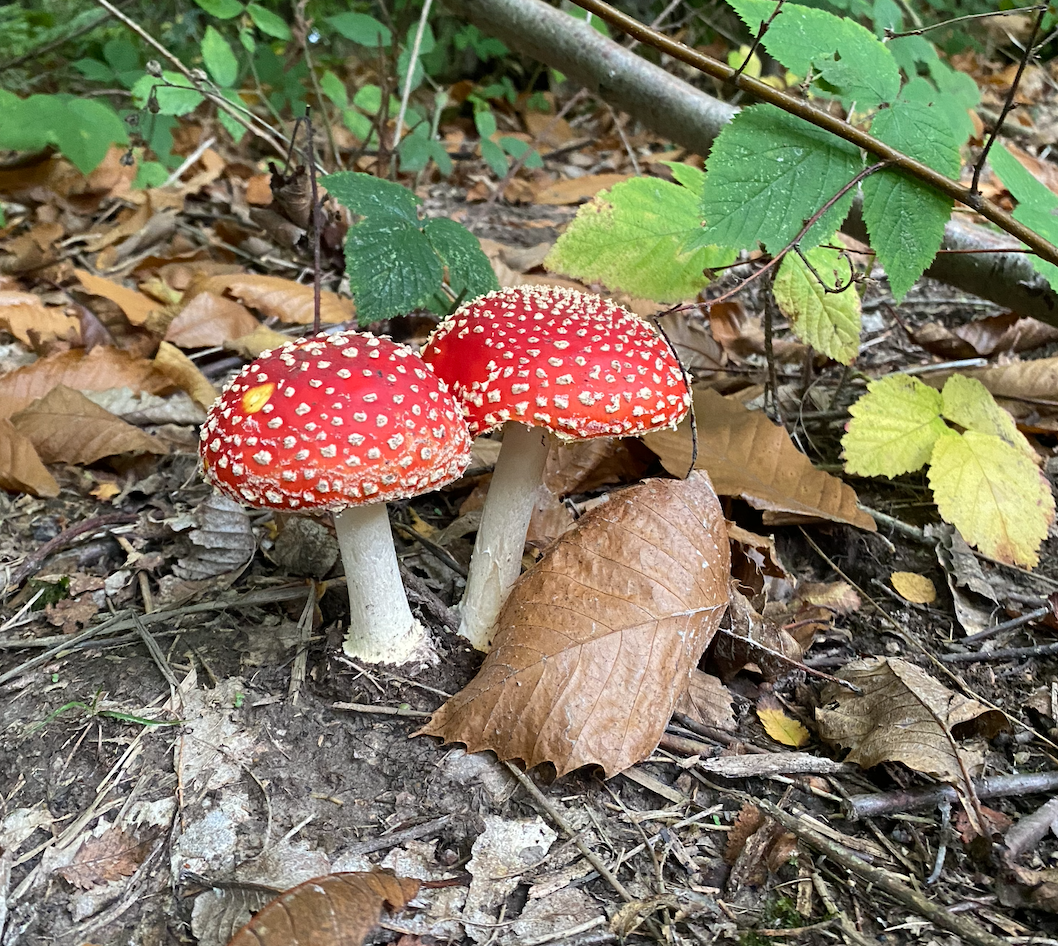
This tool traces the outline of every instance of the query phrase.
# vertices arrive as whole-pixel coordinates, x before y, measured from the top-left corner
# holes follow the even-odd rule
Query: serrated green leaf
[[[441,284],[443,276],[442,263],[426,235],[415,224],[396,214],[378,214],[350,227],[345,242],[346,270],[357,309],[359,324],[364,326],[377,321],[407,314],[426,303]]]
[[[442,143],[431,138],[429,125],[423,121],[409,134],[402,139],[397,149],[400,160],[400,170],[413,173],[423,170],[430,160],[434,161],[442,175],[448,176],[453,170],[452,161]]]
[[[348,95],[344,84],[332,70],[326,70],[320,77],[319,81],[321,90],[333,104],[340,108],[345,108],[348,104]]]
[[[32,96],[24,100],[8,91],[0,89],[0,148],[13,151],[35,151],[43,149],[51,142],[50,129],[56,122],[61,121],[65,108],[61,100],[54,96]]]
[[[760,241],[770,253],[776,253],[794,239],[807,220],[856,176],[863,166],[858,148],[773,106],[764,104],[744,108],[718,135],[706,164],[706,181],[701,210],[707,224],[697,240],[697,245],[711,244],[737,249],[752,249]],[[839,228],[851,205],[854,193],[851,189],[815,223],[800,243],[803,250],[811,249]]]
[[[947,379],[942,390],[942,413],[945,418],[963,428],[996,436],[1035,460],[1035,452],[1025,437],[1018,429],[1012,415],[997,404],[989,390],[977,379],[954,374]]]
[[[980,101],[980,92],[974,79],[969,75],[953,68],[937,56],[927,63],[930,76],[938,91],[935,104],[942,108],[948,116],[958,141],[965,142],[974,132],[975,127],[969,111],[975,109]]]
[[[446,268],[448,285],[456,296],[461,296],[464,302],[499,288],[499,282],[477,238],[460,224],[447,218],[430,218],[424,225],[424,232]]]
[[[855,101],[861,111],[892,101],[900,89],[900,70],[886,47],[868,30],[849,17],[840,17],[823,10],[795,4],[785,4],[762,38],[762,44],[769,53],[789,69],[802,76],[807,75],[811,67],[825,83],[847,102]],[[775,11],[775,0],[728,0],[753,35]]]
[[[893,375],[869,383],[867,393],[849,407],[852,417],[842,441],[846,472],[860,475],[893,477],[919,469],[929,461],[937,439],[949,430],[940,415],[941,394],[911,376]]]
[[[829,288],[847,287],[842,292],[828,293],[798,254],[794,252],[787,253],[780,265],[773,284],[773,292],[780,309],[791,321],[791,326],[800,339],[841,364],[851,364],[858,352],[861,322],[860,297],[851,281],[852,269],[847,259],[834,249],[818,247],[805,254],[808,261]]]
[[[365,84],[355,94],[353,100],[355,106],[373,115],[379,112],[382,106],[382,91],[379,86],[372,84]],[[395,98],[391,97],[390,112],[395,114],[396,110],[395,105],[399,107],[399,102],[396,102]]]
[[[70,98],[66,103],[66,120],[53,127],[54,138],[59,149],[82,173],[87,174],[94,170],[103,160],[112,144],[128,142],[124,124],[114,110],[107,104],[97,99],[82,99]]]
[[[338,172],[321,177],[319,183],[323,185],[333,197],[355,214],[366,218],[392,216],[399,216],[417,229],[419,225],[418,212],[419,199],[408,189],[393,182],[382,180],[366,173],[354,172]]]
[[[372,48],[382,47],[387,48],[392,44],[392,34],[389,28],[375,18],[366,14],[351,12],[344,12],[324,18],[326,22],[343,37],[361,45]]]
[[[206,29],[201,45],[201,53],[204,65],[216,84],[223,88],[233,86],[238,76],[238,62],[229,44],[211,24]]]
[[[929,482],[941,516],[956,527],[964,539],[987,555],[1000,561],[1032,567],[1038,563],[1038,551],[1055,516],[1054,499],[1049,485],[1032,458],[996,435],[969,430],[960,435],[949,429],[936,442],[931,459]]]
[[[287,23],[278,15],[256,3],[251,3],[246,5],[246,10],[255,26],[263,33],[274,38],[286,41],[292,39],[292,33]]]
[[[870,237],[870,242],[888,276],[893,295],[899,302],[937,255],[954,201],[923,182],[899,170],[884,170],[865,179],[862,184],[864,199],[863,215]],[[870,127],[873,136],[949,177],[958,178],[960,165],[959,148],[948,120],[939,110],[922,104],[898,100],[891,108],[878,113]]]
[[[1058,245],[1058,197],[1032,175],[1005,147],[997,143],[989,152],[989,161],[994,171],[1018,203],[1013,212],[1014,218],[1034,230],[1053,244]],[[1058,267],[1032,254],[1031,260],[1035,269],[1047,279],[1053,289],[1058,290]]]
[[[688,248],[689,241],[698,235],[702,223],[699,214],[701,172],[674,167],[674,175],[697,186],[680,186],[654,177],[631,178],[596,196],[581,208],[544,261],[547,269],[589,282],[600,282],[611,288],[660,302],[671,302],[695,296],[708,281],[704,271],[732,263],[736,252],[716,247]]]
[[[132,185],[134,189],[146,189],[160,186],[168,179],[169,173],[168,169],[159,162],[151,161],[139,161],[137,169],[137,173]]]
[[[347,109],[342,112],[343,122],[356,138],[363,142],[367,142],[373,131],[373,125],[372,121],[361,113],[353,109]]]
[[[221,124],[228,132],[234,143],[240,143],[247,130],[245,125],[223,109],[218,108],[217,117]],[[245,107],[235,90],[227,89],[220,91],[223,97],[239,107]]]
[[[224,20],[234,18],[243,12],[243,4],[237,0],[195,0],[196,4],[211,16]]]
[[[497,177],[503,178],[509,169],[508,160],[502,148],[494,142],[486,138],[482,138],[479,142],[480,151],[483,159]]]

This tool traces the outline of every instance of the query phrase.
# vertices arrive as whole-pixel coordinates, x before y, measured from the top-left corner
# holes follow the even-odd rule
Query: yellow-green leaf
[[[930,579],[917,573],[902,571],[891,572],[890,580],[894,588],[904,599],[913,603],[924,604],[930,604],[936,600],[936,588]]]
[[[919,469],[928,462],[937,439],[948,429],[940,415],[942,401],[941,394],[914,378],[904,375],[893,375],[870,383],[866,394],[850,407],[852,419],[842,440],[846,470],[854,474],[892,477]]]
[[[993,434],[1034,459],[1035,453],[1025,437],[1017,428],[1013,417],[996,403],[991,393],[979,380],[955,374],[948,378],[942,390],[942,413],[947,419],[964,428],[982,433]]]
[[[1049,485],[1032,459],[997,435],[970,430],[960,435],[949,429],[936,441],[931,460],[929,480],[940,514],[957,528],[965,540],[985,554],[1000,561],[1032,567],[1038,563],[1038,550],[1055,518],[1055,503]]]
[[[851,264],[836,249],[817,247],[804,254],[812,269],[796,252],[786,254],[775,277],[773,289],[779,308],[790,320],[793,330],[805,342],[839,363],[850,364],[858,353],[861,322],[860,297],[851,282]],[[825,291],[845,286],[844,292]]]
[[[757,708],[757,714],[765,730],[770,737],[781,744],[800,749],[810,741],[810,733],[800,722],[786,715],[781,709],[769,708]]]

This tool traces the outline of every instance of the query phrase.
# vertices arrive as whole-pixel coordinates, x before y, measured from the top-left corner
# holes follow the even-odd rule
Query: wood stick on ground
[[[919,915],[930,921],[935,926],[953,933],[975,946],[1009,946],[1008,940],[990,933],[972,919],[952,912],[945,905],[936,903],[897,879],[887,870],[867,864],[843,847],[824,837],[797,815],[784,811],[768,800],[751,798],[740,793],[732,793],[744,798],[746,803],[754,805],[816,851],[825,854],[830,860],[867,881]]]

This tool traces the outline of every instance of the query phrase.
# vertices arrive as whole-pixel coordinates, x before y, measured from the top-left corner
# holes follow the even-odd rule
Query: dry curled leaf
[[[103,457],[136,452],[163,454],[169,452],[164,444],[94,403],[78,391],[60,385],[10,419],[16,429],[31,441],[43,462],[89,464]]]
[[[266,905],[229,941],[228,946],[359,946],[378,924],[383,908],[393,911],[402,909],[418,891],[420,881],[400,878],[381,872],[343,872],[314,878],[286,891]]]
[[[182,348],[195,348],[227,345],[230,341],[251,333],[259,326],[258,320],[241,304],[225,296],[210,292],[199,292],[191,297],[169,324],[165,334],[165,340]]]
[[[846,761],[868,768],[884,761],[897,761],[916,771],[923,772],[952,783],[964,781],[955,739],[971,735],[993,736],[1007,726],[1001,713],[951,691],[913,664],[901,659],[872,657],[854,661],[846,666],[839,676],[861,689],[858,695],[836,684],[828,684],[821,695],[825,705],[815,710],[820,734],[824,740],[851,748]]]
[[[152,312],[159,307],[155,301],[141,292],[131,289],[113,281],[81,270],[74,270],[75,274],[83,287],[88,293],[108,299],[119,307],[132,325],[143,326]]]
[[[16,291],[0,291],[0,327],[9,332],[27,347],[34,348],[42,342],[79,337],[79,324],[77,319],[66,314],[62,307],[46,306],[35,294]]]
[[[19,432],[9,420],[3,417],[0,421],[0,488],[17,492],[24,492],[39,496],[54,497],[59,495],[60,490],[57,482],[44,465],[29,439]]]
[[[111,881],[132,876],[143,860],[147,852],[146,846],[127,835],[118,828],[111,828],[98,837],[90,837],[79,848],[71,864],[56,871],[71,884],[82,889],[89,889]]]
[[[785,429],[773,423],[761,412],[748,410],[736,401],[722,396],[712,389],[695,388],[694,409],[698,431],[698,454],[695,467],[707,471],[718,494],[741,497],[753,507],[765,511],[767,521],[780,522],[781,514],[846,523],[871,532],[877,531],[873,518],[858,508],[856,493],[838,478],[814,468],[808,458],[796,448]],[[690,465],[692,449],[689,421],[685,421],[677,431],[667,430],[649,434],[642,440],[657,454],[666,470],[676,476],[684,475]]]
[[[196,293],[205,291],[229,296],[269,317],[274,317],[285,323],[312,324],[314,316],[314,290],[311,284],[305,285],[280,277],[251,274],[233,274],[208,277],[195,285],[190,292]],[[340,323],[355,320],[355,308],[352,300],[341,297],[325,289],[321,294],[321,321],[325,323]]]
[[[650,480],[613,495],[609,501],[588,513],[515,585],[500,615],[494,648],[473,681],[440,709],[420,732],[467,744],[469,751],[492,749],[503,759],[522,759],[528,768],[551,761],[560,775],[583,765],[600,764],[608,777],[649,756],[723,614],[727,601],[729,552],[721,507],[705,474],[695,474],[686,481]]]

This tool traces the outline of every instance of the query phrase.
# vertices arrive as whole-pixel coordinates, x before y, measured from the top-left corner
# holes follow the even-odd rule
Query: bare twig
[[[1046,5],[1040,7],[1027,42],[1015,76],[994,126],[976,162],[969,192],[974,201],[980,202],[979,181],[989,153],[997,138],[1005,119],[1016,106],[1015,97],[1026,67],[1033,54],[1035,40],[1047,10]],[[969,206],[976,206],[972,201]]]
[[[920,35],[930,31],[943,28],[967,21],[1039,11],[1044,11],[1048,8],[1045,4],[1021,7],[1005,10],[999,10],[982,13],[958,16],[929,25],[906,31],[895,32],[889,28],[884,28],[884,37],[886,41],[899,38]]]
[[[733,75],[732,79],[736,79],[741,75],[760,45],[761,41],[775,19],[779,14],[784,4],[785,0],[777,0],[776,6],[767,20],[762,21],[755,37],[745,57],[735,71]]]

